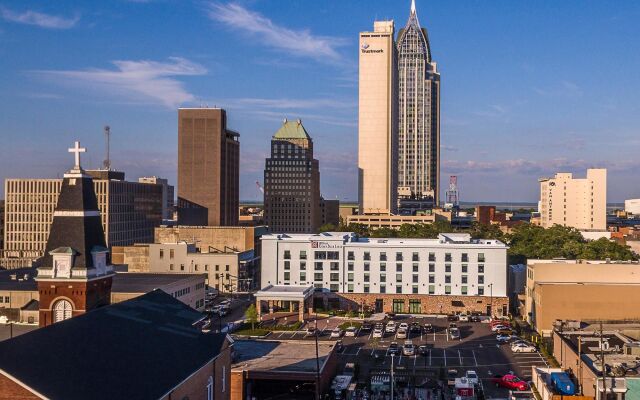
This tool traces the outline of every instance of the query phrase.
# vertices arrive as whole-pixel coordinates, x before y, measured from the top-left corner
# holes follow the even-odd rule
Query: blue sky
[[[73,158],[65,151],[77,138],[88,147],[84,167],[99,167],[104,155],[103,124],[112,126],[112,164],[133,179],[143,175],[160,175],[176,182],[177,107],[205,104],[227,108],[230,128],[241,133],[241,200],[253,200],[260,198],[254,182],[261,179],[270,138],[285,117],[302,119],[313,140],[321,167],[322,193],[326,198],[357,199],[357,44],[359,31],[370,30],[375,19],[395,19],[398,29],[406,24],[410,1],[336,0],[320,1],[264,0],[216,1],[188,0],[34,1],[0,1],[0,173],[0,177],[56,177],[69,168]],[[419,20],[429,31],[433,56],[442,74],[442,182],[447,183],[449,174],[458,174],[462,201],[536,201],[538,194],[537,178],[560,170],[583,174],[588,166],[609,168],[609,202],[640,196],[640,13],[640,1],[615,1],[417,0]]]

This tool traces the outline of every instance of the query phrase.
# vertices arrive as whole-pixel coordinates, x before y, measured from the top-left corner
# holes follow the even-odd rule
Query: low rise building
[[[346,224],[358,224],[373,228],[392,228],[396,229],[405,224],[430,224],[437,221],[447,221],[451,222],[453,212],[439,209],[433,209],[418,215],[400,215],[378,214],[350,215],[346,217]]]
[[[550,334],[554,321],[568,319],[584,321],[603,320],[640,320],[640,298],[637,294],[640,289],[640,264],[636,262],[620,262],[577,260],[540,260],[530,259],[527,265],[527,275],[525,295],[524,319],[538,332],[545,335]]]
[[[98,308],[79,317],[66,319],[0,343],[0,399],[157,399],[230,400],[231,353],[233,342],[226,334],[203,333],[200,328],[202,315],[161,290],[155,290],[144,295],[119,303]]]
[[[638,199],[629,199],[625,200],[625,208],[624,208],[627,213],[634,215],[640,215],[640,199],[636,198]]]
[[[319,393],[326,393],[336,372],[338,357],[335,342],[321,342],[317,345],[311,341],[294,341],[241,340],[234,342],[235,359],[231,369],[231,400],[240,400],[281,395],[289,397],[298,388],[308,386],[314,390],[319,375]]]
[[[276,286],[303,286],[312,285],[316,288],[315,301],[316,306],[357,310],[365,308],[375,312],[416,313],[432,313],[437,314],[467,312],[479,312],[485,314],[508,314],[507,281],[507,245],[497,240],[473,240],[469,234],[442,234],[436,239],[363,238],[352,232],[326,232],[319,234],[271,234],[263,236],[261,287]]]

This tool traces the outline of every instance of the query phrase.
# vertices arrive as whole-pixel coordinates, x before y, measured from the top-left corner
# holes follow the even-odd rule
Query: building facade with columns
[[[436,239],[363,238],[351,232],[327,232],[313,235],[301,234],[269,234],[262,237],[262,262],[261,287],[313,286],[315,290],[314,301],[315,306],[356,310],[369,308],[372,312],[419,313],[437,314],[471,312],[486,314],[506,314],[508,310],[507,281],[507,245],[497,240],[472,239],[469,234],[442,234]]]

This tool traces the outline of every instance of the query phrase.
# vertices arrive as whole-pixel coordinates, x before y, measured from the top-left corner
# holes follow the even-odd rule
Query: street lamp
[[[391,395],[390,399],[393,400],[394,398],[394,359],[395,353],[392,353],[391,356],[391,361],[392,359],[391,366],[391,374],[390,381]]]
[[[488,285],[490,288],[490,318],[493,318],[493,283],[492,283]]]

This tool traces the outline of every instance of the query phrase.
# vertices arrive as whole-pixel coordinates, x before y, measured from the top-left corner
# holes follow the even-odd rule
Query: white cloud
[[[357,106],[355,102],[324,98],[314,99],[300,99],[278,98],[273,99],[257,98],[242,98],[236,100],[239,105],[245,105],[255,107],[262,107],[270,109],[307,109],[330,108],[344,109],[347,108],[353,109]]]
[[[230,27],[252,35],[265,44],[273,48],[284,51],[292,55],[308,57],[323,61],[336,61],[341,58],[336,48],[347,43],[342,39],[331,37],[313,35],[307,30],[293,30],[276,24],[268,18],[256,12],[251,11],[236,3],[211,3],[208,10],[208,15],[210,19],[224,24]]]
[[[137,102],[157,104],[173,109],[184,103],[194,101],[196,97],[185,89],[183,83],[173,77],[180,76],[193,76],[206,74],[207,70],[202,66],[180,57],[170,57],[167,62],[147,61],[149,60],[131,61],[121,60],[112,62],[116,70],[100,69],[92,69],[59,71],[51,70],[34,72],[58,83],[69,85],[79,85],[93,89],[101,93],[107,93],[130,102]]]
[[[72,18],[68,18],[52,15],[42,13],[30,10],[25,11],[21,13],[4,8],[0,8],[0,13],[5,20],[18,23],[38,26],[43,28],[54,29],[69,29],[75,26],[80,19],[81,18],[77,15]]]

